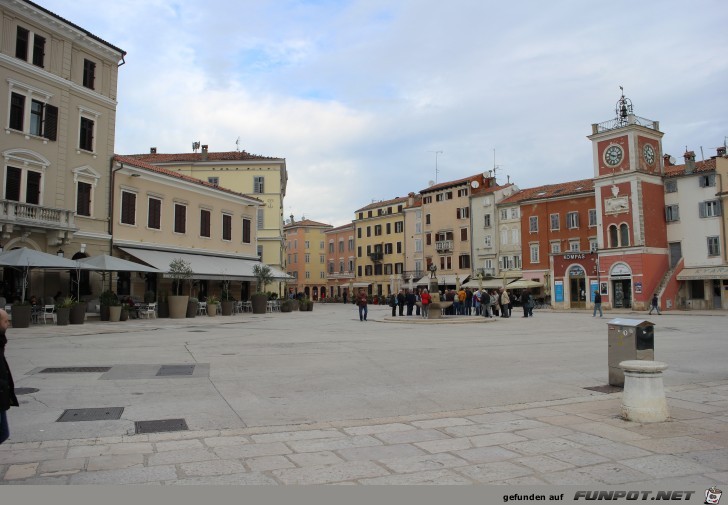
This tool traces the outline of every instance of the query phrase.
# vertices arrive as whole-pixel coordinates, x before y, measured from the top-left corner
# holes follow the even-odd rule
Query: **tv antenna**
[[[493,165],[492,174],[494,181],[496,178],[496,171],[502,167],[502,165],[497,165],[496,162],[495,147],[493,150]]]
[[[199,148],[200,150],[200,141],[193,141],[192,144],[192,148],[194,153],[196,153]]]
[[[437,177],[439,172],[438,167],[438,155],[443,153],[443,151],[442,150],[439,150],[435,151],[427,151],[435,154],[435,183],[437,183]]]
[[[235,140],[236,147],[236,151],[239,152],[240,152],[239,143],[240,145],[240,137],[237,137],[236,142]]]

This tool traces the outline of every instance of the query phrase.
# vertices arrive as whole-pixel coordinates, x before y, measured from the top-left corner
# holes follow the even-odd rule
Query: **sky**
[[[713,156],[728,134],[728,3],[723,0],[662,0],[591,2],[580,0],[515,0],[511,2],[483,0],[178,0],[34,0],[46,8],[128,52],[119,73],[115,153],[124,154],[146,153],[153,146],[161,153],[191,152],[193,140],[209,145],[210,152],[239,150],[266,156],[285,158],[289,179],[283,212],[337,226],[350,222],[359,207],[426,189],[431,181],[446,182],[497,168],[497,183],[512,182],[523,188],[593,177],[591,124],[613,119],[621,85],[637,116],[660,122],[664,151],[682,163],[686,147],[701,159]]]

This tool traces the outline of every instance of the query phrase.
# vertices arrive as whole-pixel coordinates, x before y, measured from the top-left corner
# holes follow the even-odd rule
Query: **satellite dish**
[[[472,188],[474,188],[474,189],[479,187],[479,184],[477,180],[473,180],[471,183]]]
[[[428,182],[428,187],[431,187],[435,185],[435,181],[431,180],[429,181]]]
[[[670,164],[673,165],[676,163],[676,160],[674,156],[670,156],[669,159]]]
[[[490,176],[490,172],[488,171],[484,171],[482,174],[483,177],[485,178],[489,178]]]

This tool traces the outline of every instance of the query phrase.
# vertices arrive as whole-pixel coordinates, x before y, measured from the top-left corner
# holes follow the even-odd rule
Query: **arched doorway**
[[[624,263],[616,263],[610,270],[610,281],[612,286],[613,300],[613,308],[632,308],[632,277],[630,267]]]
[[[69,292],[72,297],[79,299],[84,296],[91,295],[90,275],[88,270],[77,270],[72,272],[69,278]],[[72,260],[76,260],[89,257],[83,252],[79,252],[73,255]]]
[[[313,300],[318,300],[318,287],[314,286],[313,289]]]
[[[584,268],[580,265],[577,264],[570,267],[568,271],[569,272],[570,298],[570,308],[585,308],[586,306],[587,295],[586,288],[586,274]]]
[[[325,297],[327,296],[326,294],[327,292],[326,287],[321,287],[320,289],[320,293],[321,299],[327,298]]]

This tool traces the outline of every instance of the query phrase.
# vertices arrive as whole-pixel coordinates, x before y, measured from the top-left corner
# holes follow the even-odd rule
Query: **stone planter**
[[[252,295],[251,299],[252,307],[252,312],[255,314],[265,314],[267,311],[267,295],[260,293]]]
[[[286,300],[281,303],[280,309],[281,307],[281,312],[291,312],[293,309],[293,304],[290,300]]]
[[[199,307],[198,302],[192,301],[188,301],[187,306],[186,317],[189,318],[193,318],[197,315],[198,307]]]
[[[32,309],[32,305],[13,305],[11,310],[12,324],[12,328],[29,328],[31,321]]]
[[[110,306],[108,307],[109,313],[109,322],[119,322],[120,320],[122,307],[120,305],[116,306]]]
[[[213,317],[217,315],[219,305],[216,303],[211,303],[213,304],[208,303],[207,307],[207,311],[208,315],[209,316]]]
[[[129,318],[129,313],[128,309],[122,309],[120,315],[119,321],[127,321]]]
[[[308,311],[312,311],[313,309],[313,305],[314,305],[313,301],[308,301],[307,304],[306,310]]]
[[[81,302],[74,304],[70,310],[69,319],[69,324],[76,325],[83,324],[85,320],[86,314],[86,303]]]
[[[189,297],[185,295],[181,296],[168,296],[169,312],[169,317],[175,319],[181,319],[186,318],[188,299]]]
[[[68,325],[70,321],[70,316],[71,308],[67,307],[63,308],[56,308],[56,317],[57,325],[62,326]]]
[[[221,309],[221,315],[224,316],[232,316],[234,301],[225,300],[221,301],[220,305]]]

